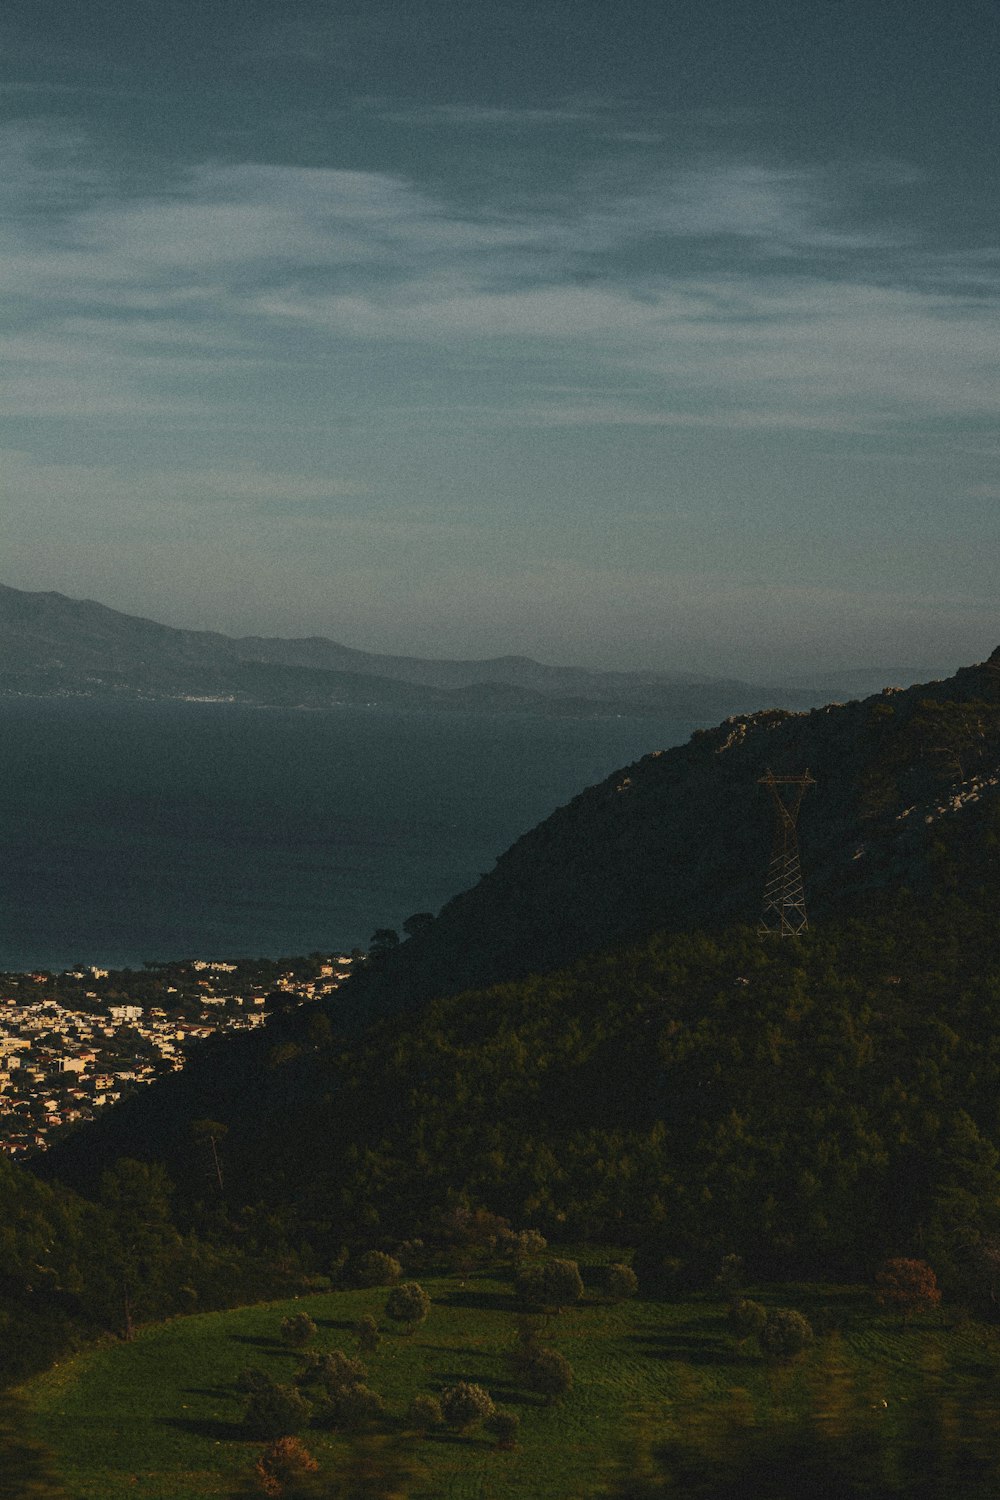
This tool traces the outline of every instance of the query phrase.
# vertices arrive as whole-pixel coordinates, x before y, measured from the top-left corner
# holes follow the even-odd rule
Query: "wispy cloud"
[[[915,231],[859,221],[857,195],[912,175],[904,162],[862,163],[850,172],[711,159],[661,165],[626,183],[595,169],[555,195],[527,196],[517,211],[449,202],[401,176],[383,172],[214,162],[166,173],[139,191],[78,131],[38,121],[0,132],[0,179],[6,212],[0,235],[0,264],[15,325],[1,344],[0,408],[9,414],[182,415],[192,404],[239,402],[239,384],[261,369],[313,360],[324,341],[370,361],[406,345],[437,352],[446,381],[449,358],[462,349],[473,370],[503,363],[521,383],[543,362],[552,367],[552,391],[540,406],[508,399],[497,412],[523,411],[530,425],[675,424],[870,431],[886,422],[949,415],[980,419],[994,409],[1000,262],[992,248],[922,255]],[[600,387],[590,403],[561,397],[556,388],[586,360]],[[525,126],[548,126],[564,111],[471,110],[482,117],[517,115]],[[623,402],[613,391],[625,377],[640,383],[642,399]],[[289,343],[292,333],[311,342],[308,356]]]

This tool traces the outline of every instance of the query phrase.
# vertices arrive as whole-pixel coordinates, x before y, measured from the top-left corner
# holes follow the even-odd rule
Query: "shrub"
[[[759,1337],[767,1321],[767,1310],[763,1305],[750,1299],[743,1298],[732,1303],[728,1313],[728,1321],[730,1329],[736,1338],[741,1341],[751,1337]]]
[[[500,1255],[516,1264],[542,1253],[548,1248],[548,1242],[538,1230],[530,1229],[518,1231],[507,1229],[501,1231],[497,1237],[497,1249]]]
[[[422,1238],[414,1238],[402,1242],[395,1251],[395,1256],[405,1271],[418,1271],[427,1269],[432,1263],[433,1255]]]
[[[420,1431],[425,1433],[443,1424],[444,1420],[441,1404],[435,1397],[425,1393],[420,1393],[413,1398],[409,1410],[409,1418],[411,1425]]]
[[[554,1348],[548,1347],[539,1349],[527,1356],[521,1367],[521,1377],[528,1388],[534,1392],[544,1396],[549,1404],[567,1394],[573,1387],[573,1372],[568,1360]]]
[[[316,1336],[317,1328],[315,1323],[305,1312],[285,1317],[280,1324],[280,1333],[281,1341],[289,1347],[296,1348],[302,1348],[309,1344]]]
[[[758,1335],[762,1349],[771,1358],[778,1360],[789,1360],[803,1351],[813,1338],[813,1330],[806,1317],[794,1309],[778,1309],[768,1310],[764,1324]]]
[[[385,1415],[385,1402],[379,1394],[362,1382],[333,1388],[319,1405],[316,1412],[316,1420],[319,1425],[355,1431],[370,1427]]]
[[[876,1297],[881,1306],[899,1309],[905,1325],[917,1312],[934,1310],[942,1299],[934,1271],[925,1261],[905,1258],[894,1258],[885,1261],[876,1276]]]
[[[307,1425],[311,1412],[309,1404],[295,1387],[273,1384],[250,1393],[244,1412],[244,1425],[252,1437],[269,1440],[296,1435]]]
[[[545,1291],[544,1268],[540,1263],[519,1267],[515,1272],[513,1285],[515,1294],[520,1301],[527,1305],[535,1304],[540,1305],[545,1303]]]
[[[359,1319],[353,1329],[359,1351],[369,1353],[376,1352],[381,1338],[376,1320],[370,1315],[366,1314]]]
[[[398,1322],[408,1325],[408,1331],[412,1331],[417,1325],[425,1320],[430,1310],[431,1299],[424,1289],[416,1282],[405,1282],[396,1286],[390,1291],[385,1310],[387,1316]]]
[[[541,1305],[559,1311],[565,1306],[580,1300],[583,1294],[583,1285],[577,1262],[565,1259],[552,1259],[544,1262],[523,1267],[515,1276],[515,1292],[522,1301]]]
[[[259,1492],[267,1496],[282,1497],[291,1496],[306,1478],[318,1470],[318,1463],[296,1437],[283,1437],[272,1442],[258,1458],[254,1472]]]
[[[444,1238],[454,1245],[481,1251],[489,1251],[495,1248],[499,1236],[509,1229],[509,1220],[484,1208],[471,1209],[460,1206],[443,1214],[441,1224]]]
[[[720,1270],[715,1279],[715,1284],[726,1298],[735,1299],[743,1288],[743,1258],[735,1254],[728,1254],[722,1258]]]
[[[373,1250],[362,1255],[352,1267],[352,1278],[360,1287],[375,1287],[392,1285],[400,1279],[402,1272],[400,1262],[383,1251]]]
[[[542,1331],[547,1320],[541,1315],[525,1313],[516,1315],[514,1320],[515,1334],[518,1350],[522,1353],[530,1352],[541,1347]]]
[[[364,1382],[369,1374],[365,1366],[358,1358],[351,1358],[338,1348],[327,1353],[310,1355],[298,1379],[301,1385],[321,1384],[328,1392]]]
[[[457,1430],[462,1431],[492,1415],[495,1409],[492,1399],[487,1391],[476,1383],[460,1382],[456,1385],[445,1389],[441,1397],[441,1410],[446,1423]]]
[[[517,1437],[520,1425],[520,1417],[515,1413],[504,1410],[497,1409],[485,1421],[485,1427],[496,1439],[498,1448],[509,1451],[517,1447]]]
[[[605,1270],[605,1285],[608,1296],[613,1302],[620,1302],[636,1294],[638,1287],[638,1279],[631,1267],[623,1263],[610,1263]]]
[[[234,1383],[236,1390],[244,1394],[252,1394],[260,1390],[272,1388],[276,1383],[269,1374],[256,1367],[245,1367],[237,1376]]]

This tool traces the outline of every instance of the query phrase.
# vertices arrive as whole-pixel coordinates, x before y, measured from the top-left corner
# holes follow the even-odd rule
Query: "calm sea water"
[[[2,700],[0,704],[0,969],[63,968],[78,962],[135,967],[147,959],[281,955],[365,945],[377,926],[397,926],[414,911],[434,910],[477,879],[515,838],[586,786],[648,751],[684,741],[696,724],[674,719],[549,719],[345,709],[312,713],[214,704],[100,704],[83,701]]]

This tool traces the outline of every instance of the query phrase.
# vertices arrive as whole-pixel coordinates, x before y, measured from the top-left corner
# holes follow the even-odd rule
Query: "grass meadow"
[[[829,1423],[845,1420],[848,1406],[890,1426],[931,1390],[960,1439],[966,1425],[998,1431],[993,1393],[1000,1393],[1000,1345],[990,1329],[936,1312],[906,1328],[877,1309],[869,1291],[847,1288],[785,1287],[754,1291],[760,1300],[805,1311],[819,1332],[812,1349],[792,1366],[769,1365],[753,1342],[738,1344],[728,1330],[724,1301],[708,1295],[681,1302],[633,1300],[612,1306],[590,1287],[583,1302],[551,1319],[550,1336],[574,1368],[574,1390],[552,1406],[513,1382],[505,1356],[513,1345],[515,1304],[507,1281],[481,1273],[422,1279],[433,1300],[430,1316],[414,1333],[399,1332],[383,1315],[387,1290],[352,1290],[176,1319],[141,1330],[134,1342],[96,1345],[35,1378],[20,1390],[23,1436],[47,1449],[50,1467],[73,1500],[202,1500],[239,1494],[263,1445],[246,1438],[241,1423],[245,1398],[235,1386],[240,1371],[254,1365],[283,1382],[292,1381],[301,1359],[279,1341],[279,1322],[290,1313],[307,1311],[319,1327],[313,1350],[355,1349],[351,1326],[366,1312],[378,1317],[383,1334],[378,1350],[364,1357],[370,1384],[387,1401],[386,1429],[403,1432],[411,1399],[466,1379],[485,1386],[499,1405],[518,1413],[521,1423],[517,1450],[502,1451],[484,1431],[432,1434],[417,1445],[429,1477],[428,1493],[449,1500],[549,1497],[554,1500],[593,1494],[607,1477],[636,1423],[681,1432],[733,1417],[751,1423],[802,1406]],[[325,1470],[344,1458],[346,1438],[310,1428],[302,1438]]]

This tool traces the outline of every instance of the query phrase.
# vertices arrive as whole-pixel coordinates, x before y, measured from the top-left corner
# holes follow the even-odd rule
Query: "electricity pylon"
[[[775,815],[772,854],[765,887],[762,915],[758,927],[759,936],[776,935],[782,938],[796,936],[807,930],[808,924],[796,829],[798,814],[802,799],[808,787],[816,784],[808,770],[797,776],[776,776],[769,768],[766,775],[760,778],[758,784],[767,787],[771,795]]]

